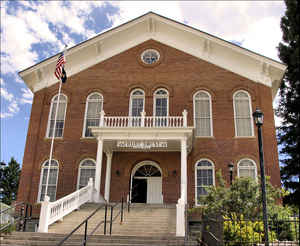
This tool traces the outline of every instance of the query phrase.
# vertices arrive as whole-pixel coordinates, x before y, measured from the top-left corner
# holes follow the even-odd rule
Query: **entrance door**
[[[137,179],[133,178],[132,187],[132,198],[131,198],[133,203],[146,203],[147,199],[147,180],[145,179]]]
[[[163,203],[162,192],[162,173],[160,167],[155,163],[151,161],[145,161],[136,165],[132,172],[131,189],[131,201],[135,203],[154,203],[159,204]]]
[[[151,178],[147,178],[147,203],[154,204],[154,203],[159,204],[163,203],[162,198],[162,178],[160,177],[149,177]]]

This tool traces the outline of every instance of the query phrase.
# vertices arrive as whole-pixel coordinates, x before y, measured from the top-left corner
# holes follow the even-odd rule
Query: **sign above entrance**
[[[144,149],[159,148],[167,148],[167,144],[168,145],[166,141],[118,141],[117,143],[117,147],[124,148]]]

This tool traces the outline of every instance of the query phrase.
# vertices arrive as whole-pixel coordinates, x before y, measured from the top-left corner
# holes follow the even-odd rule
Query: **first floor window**
[[[254,161],[249,159],[242,159],[244,160],[240,160],[238,164],[238,177],[250,177],[254,179],[256,179],[257,175],[256,165]]]
[[[199,200],[201,196],[203,196],[207,195],[207,191],[206,188],[214,185],[214,166],[212,162],[206,159],[202,159],[196,163],[195,170],[195,179],[196,185],[195,183],[196,191],[196,204],[199,204]]]
[[[43,164],[41,172],[40,184],[39,201],[44,201],[46,190],[46,186],[47,188],[47,196],[49,196],[51,202],[56,200],[57,183],[59,166],[57,161],[52,159],[50,167],[49,164],[49,160],[48,160]]]
[[[80,189],[84,187],[88,184],[89,179],[92,178],[94,182],[95,178],[95,173],[96,165],[94,160],[90,159],[85,159],[87,160],[83,160],[80,164],[79,171],[78,185],[78,189]]]

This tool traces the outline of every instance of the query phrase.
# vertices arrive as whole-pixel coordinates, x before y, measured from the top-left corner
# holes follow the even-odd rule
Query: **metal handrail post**
[[[104,235],[106,235],[106,230],[107,216],[107,205],[105,205],[105,213],[104,226]]]
[[[110,236],[112,232],[112,224],[113,220],[112,222],[113,218],[113,206],[111,206],[111,210],[110,223]]]
[[[85,228],[84,239],[83,246],[86,246],[87,236],[87,231],[88,219],[85,224]]]
[[[25,209],[25,214],[23,224],[23,229],[22,227],[23,231],[23,233],[26,229],[26,225],[28,216],[28,204],[26,204]]]
[[[122,196],[121,203],[121,224],[123,221],[123,198]]]

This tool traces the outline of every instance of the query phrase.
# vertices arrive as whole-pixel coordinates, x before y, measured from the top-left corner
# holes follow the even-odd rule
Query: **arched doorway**
[[[162,171],[158,164],[154,162],[150,161],[143,161],[135,166],[132,171],[131,178],[131,202],[134,203],[160,204],[163,203],[162,188]]]

